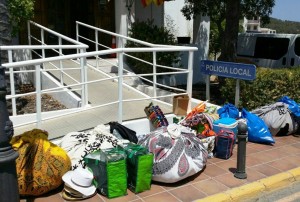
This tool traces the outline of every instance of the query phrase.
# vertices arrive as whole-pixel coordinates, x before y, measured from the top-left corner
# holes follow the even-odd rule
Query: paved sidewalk
[[[233,176],[236,169],[237,151],[237,144],[235,147],[233,155],[230,159],[226,160],[215,158],[209,159],[205,168],[202,172],[188,178],[177,183],[171,184],[166,184],[153,182],[151,190],[139,194],[135,194],[128,190],[129,195],[113,199],[109,199],[99,194],[90,199],[84,200],[84,202],[107,201],[151,201],[155,202],[166,201],[170,202],[177,201],[193,201],[201,199],[205,201],[225,201],[240,200],[245,196],[254,195],[266,189],[274,189],[300,179],[300,168],[297,167],[300,165],[300,138],[292,136],[275,137],[276,142],[274,146],[247,142],[247,152],[246,165],[247,179],[238,179]],[[60,192],[61,188],[44,196],[36,198],[28,198],[28,201],[42,202],[46,201],[57,202],[63,202]],[[20,201],[26,201],[24,198]]]

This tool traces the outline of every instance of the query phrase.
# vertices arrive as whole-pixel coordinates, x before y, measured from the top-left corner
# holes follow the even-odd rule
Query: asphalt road
[[[258,196],[257,196],[244,201],[247,202],[300,202],[300,182],[295,182],[290,185],[286,187],[274,190],[270,192],[263,192]]]

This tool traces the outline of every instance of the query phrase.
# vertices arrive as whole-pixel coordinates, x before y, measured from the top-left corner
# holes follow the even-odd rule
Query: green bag
[[[146,190],[150,190],[151,186],[152,175],[153,159],[153,154],[148,152],[148,149],[140,145],[134,144],[135,143],[130,143],[124,147],[125,152],[126,151],[127,156],[127,160],[128,182],[128,187],[131,191],[135,193],[139,193],[144,191]]]
[[[127,195],[127,177],[126,158],[126,154],[123,148],[116,148],[105,150],[98,150],[85,156],[84,160],[87,166],[92,170],[95,177],[96,185],[101,194],[105,195],[109,198],[113,198],[121,196]]]

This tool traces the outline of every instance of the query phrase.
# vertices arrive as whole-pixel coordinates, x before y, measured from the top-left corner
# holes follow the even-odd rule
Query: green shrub
[[[32,19],[34,16],[34,6],[35,0],[8,0],[8,8],[10,15],[10,22],[12,26],[12,35],[14,36],[17,34],[21,27],[22,23],[24,23],[28,20]]]
[[[145,21],[133,23],[129,31],[129,37],[130,37],[154,44],[158,44],[175,45],[176,43],[175,37],[169,29],[164,27],[159,27],[153,24],[153,20],[149,20]],[[178,62],[178,52],[157,52],[157,65],[172,66],[172,64]],[[131,68],[135,73],[153,73],[152,65],[147,64],[144,62],[139,61],[130,57],[127,57],[127,62]],[[153,62],[153,52],[140,52],[138,53],[129,53],[133,56],[151,63]],[[129,48],[138,47],[146,47],[138,43],[135,43],[131,41],[127,41],[126,47],[131,47]],[[167,72],[167,69],[163,69],[158,67],[156,72]]]
[[[299,67],[295,68],[283,68],[279,69],[261,68],[257,68],[256,75],[256,79],[253,81],[240,81],[240,98],[239,107],[244,107],[250,110],[275,102],[283,96],[288,96],[293,99],[298,103],[300,102],[300,68]],[[227,102],[234,103],[235,96],[235,92],[236,80],[227,78],[226,77],[224,86],[220,88],[222,98]]]

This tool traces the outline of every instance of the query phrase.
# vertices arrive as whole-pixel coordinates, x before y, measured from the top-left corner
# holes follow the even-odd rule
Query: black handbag
[[[123,139],[129,140],[131,142],[137,143],[138,141],[138,139],[136,135],[136,132],[132,130],[117,122],[111,122],[107,123],[110,125],[110,133],[113,133],[113,130],[117,130],[117,132],[121,135]]]

